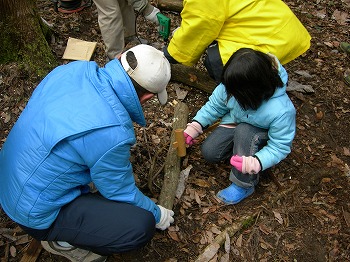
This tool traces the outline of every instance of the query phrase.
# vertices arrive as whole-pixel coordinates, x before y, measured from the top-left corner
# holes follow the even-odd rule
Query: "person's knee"
[[[145,217],[144,216],[141,222],[134,226],[134,235],[139,237],[135,237],[133,245],[135,246],[135,249],[145,246],[153,237],[155,233],[155,220],[153,216],[154,215],[150,213],[150,215]]]
[[[203,143],[201,147],[201,152],[203,157],[206,161],[211,163],[215,163],[219,161],[221,161],[220,160],[217,153],[211,146],[206,143]]]
[[[249,124],[245,123],[240,123],[240,124],[236,126],[235,134],[238,136],[241,134],[243,135],[249,133],[253,130],[255,129],[255,127]]]

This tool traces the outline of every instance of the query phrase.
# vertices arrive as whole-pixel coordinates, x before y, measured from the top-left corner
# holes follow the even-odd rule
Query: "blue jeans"
[[[125,203],[118,202],[106,199],[97,193],[90,193],[81,195],[65,206],[61,208],[58,216],[50,228],[41,230],[30,228],[20,225],[24,231],[37,240],[52,241],[65,241],[76,247],[88,250],[98,254],[107,256],[113,254],[138,249],[147,244],[153,238],[155,231],[155,219],[152,213],[142,208]]]
[[[234,128],[230,128],[219,126],[213,131],[203,143],[201,149],[204,159],[209,162],[213,163],[228,160],[234,155],[245,156],[252,156],[264,146],[266,145],[268,138],[267,130],[250,125],[251,124],[241,123]],[[259,179],[259,174],[243,174],[233,167],[230,173],[230,181],[241,187],[247,188],[258,185]]]

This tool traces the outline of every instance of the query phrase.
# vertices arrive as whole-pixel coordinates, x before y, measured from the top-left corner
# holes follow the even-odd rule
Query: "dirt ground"
[[[217,192],[230,184],[228,179],[230,167],[224,163],[215,165],[207,163],[201,158],[200,143],[189,149],[182,162],[182,169],[190,170],[184,193],[174,204],[175,222],[167,231],[158,231],[152,241],[141,250],[109,257],[107,261],[142,261],[153,262],[166,261],[170,262],[195,261],[211,243],[213,257],[211,261],[350,261],[350,214],[349,193],[350,171],[348,164],[350,159],[350,104],[349,87],[342,80],[350,69],[349,56],[339,49],[339,42],[349,41],[349,16],[350,0],[339,0],[335,1],[315,0],[303,1],[291,0],[286,2],[308,29],[312,37],[312,47],[301,57],[285,65],[291,79],[312,88],[313,92],[288,92],[297,110],[297,133],[293,145],[292,153],[283,161],[263,176],[254,194],[244,201],[234,206],[223,206],[214,197]],[[155,99],[143,106],[148,124],[143,128],[136,126],[137,142],[132,152],[132,160],[138,185],[144,193],[154,199],[158,198],[162,187],[164,162],[168,151],[175,104],[181,100],[188,105],[191,119],[208,98],[208,94],[197,89],[171,82],[168,89],[170,103],[161,107]],[[69,36],[98,43],[93,59],[102,66],[106,59],[97,20],[97,13],[94,5],[78,13],[68,15],[54,12],[51,1],[37,0],[40,15],[53,27],[55,34],[51,41],[51,47],[61,64],[69,62],[61,59]],[[39,80],[33,76],[23,75],[15,64],[0,66],[0,147],[4,141],[9,131],[21,112]],[[32,239],[25,235],[0,209],[0,261],[20,261]],[[137,17],[137,28],[139,36],[146,39],[155,46],[161,48],[165,43],[157,32],[157,28],[142,17]],[[63,258],[50,254],[42,250],[36,261],[67,261]],[[163,12],[172,19],[172,30],[178,26],[180,21],[179,13]],[[188,91],[186,97],[181,99],[175,90]]]

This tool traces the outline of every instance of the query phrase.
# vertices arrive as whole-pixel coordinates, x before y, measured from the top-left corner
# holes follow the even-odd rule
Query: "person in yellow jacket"
[[[306,29],[289,7],[282,0],[242,0],[238,1],[228,0],[184,0],[181,15],[182,20],[180,26],[174,33],[168,46],[163,49],[165,55],[171,63],[180,63],[188,66],[192,66],[196,64],[204,52],[206,52],[205,65],[210,75],[216,82],[220,82],[221,73],[223,67],[234,52],[243,47],[250,48],[266,53],[272,53],[278,58],[281,64],[285,64],[298,57],[309,49],[311,37]]]

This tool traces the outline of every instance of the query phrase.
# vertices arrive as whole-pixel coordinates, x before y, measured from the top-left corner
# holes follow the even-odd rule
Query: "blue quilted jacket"
[[[0,202],[3,209],[11,219],[27,227],[38,229],[47,229],[56,218],[62,206],[70,202],[81,194],[89,183],[93,182],[101,194],[108,199],[129,203],[153,212],[156,222],[160,221],[160,210],[156,204],[136,187],[130,160],[130,148],[135,142],[133,122],[142,125],[146,124],[140,103],[131,81],[118,60],[113,60],[102,69],[94,62],[78,61],[57,67],[38,85],[24,110],[8,136],[0,153]]]

